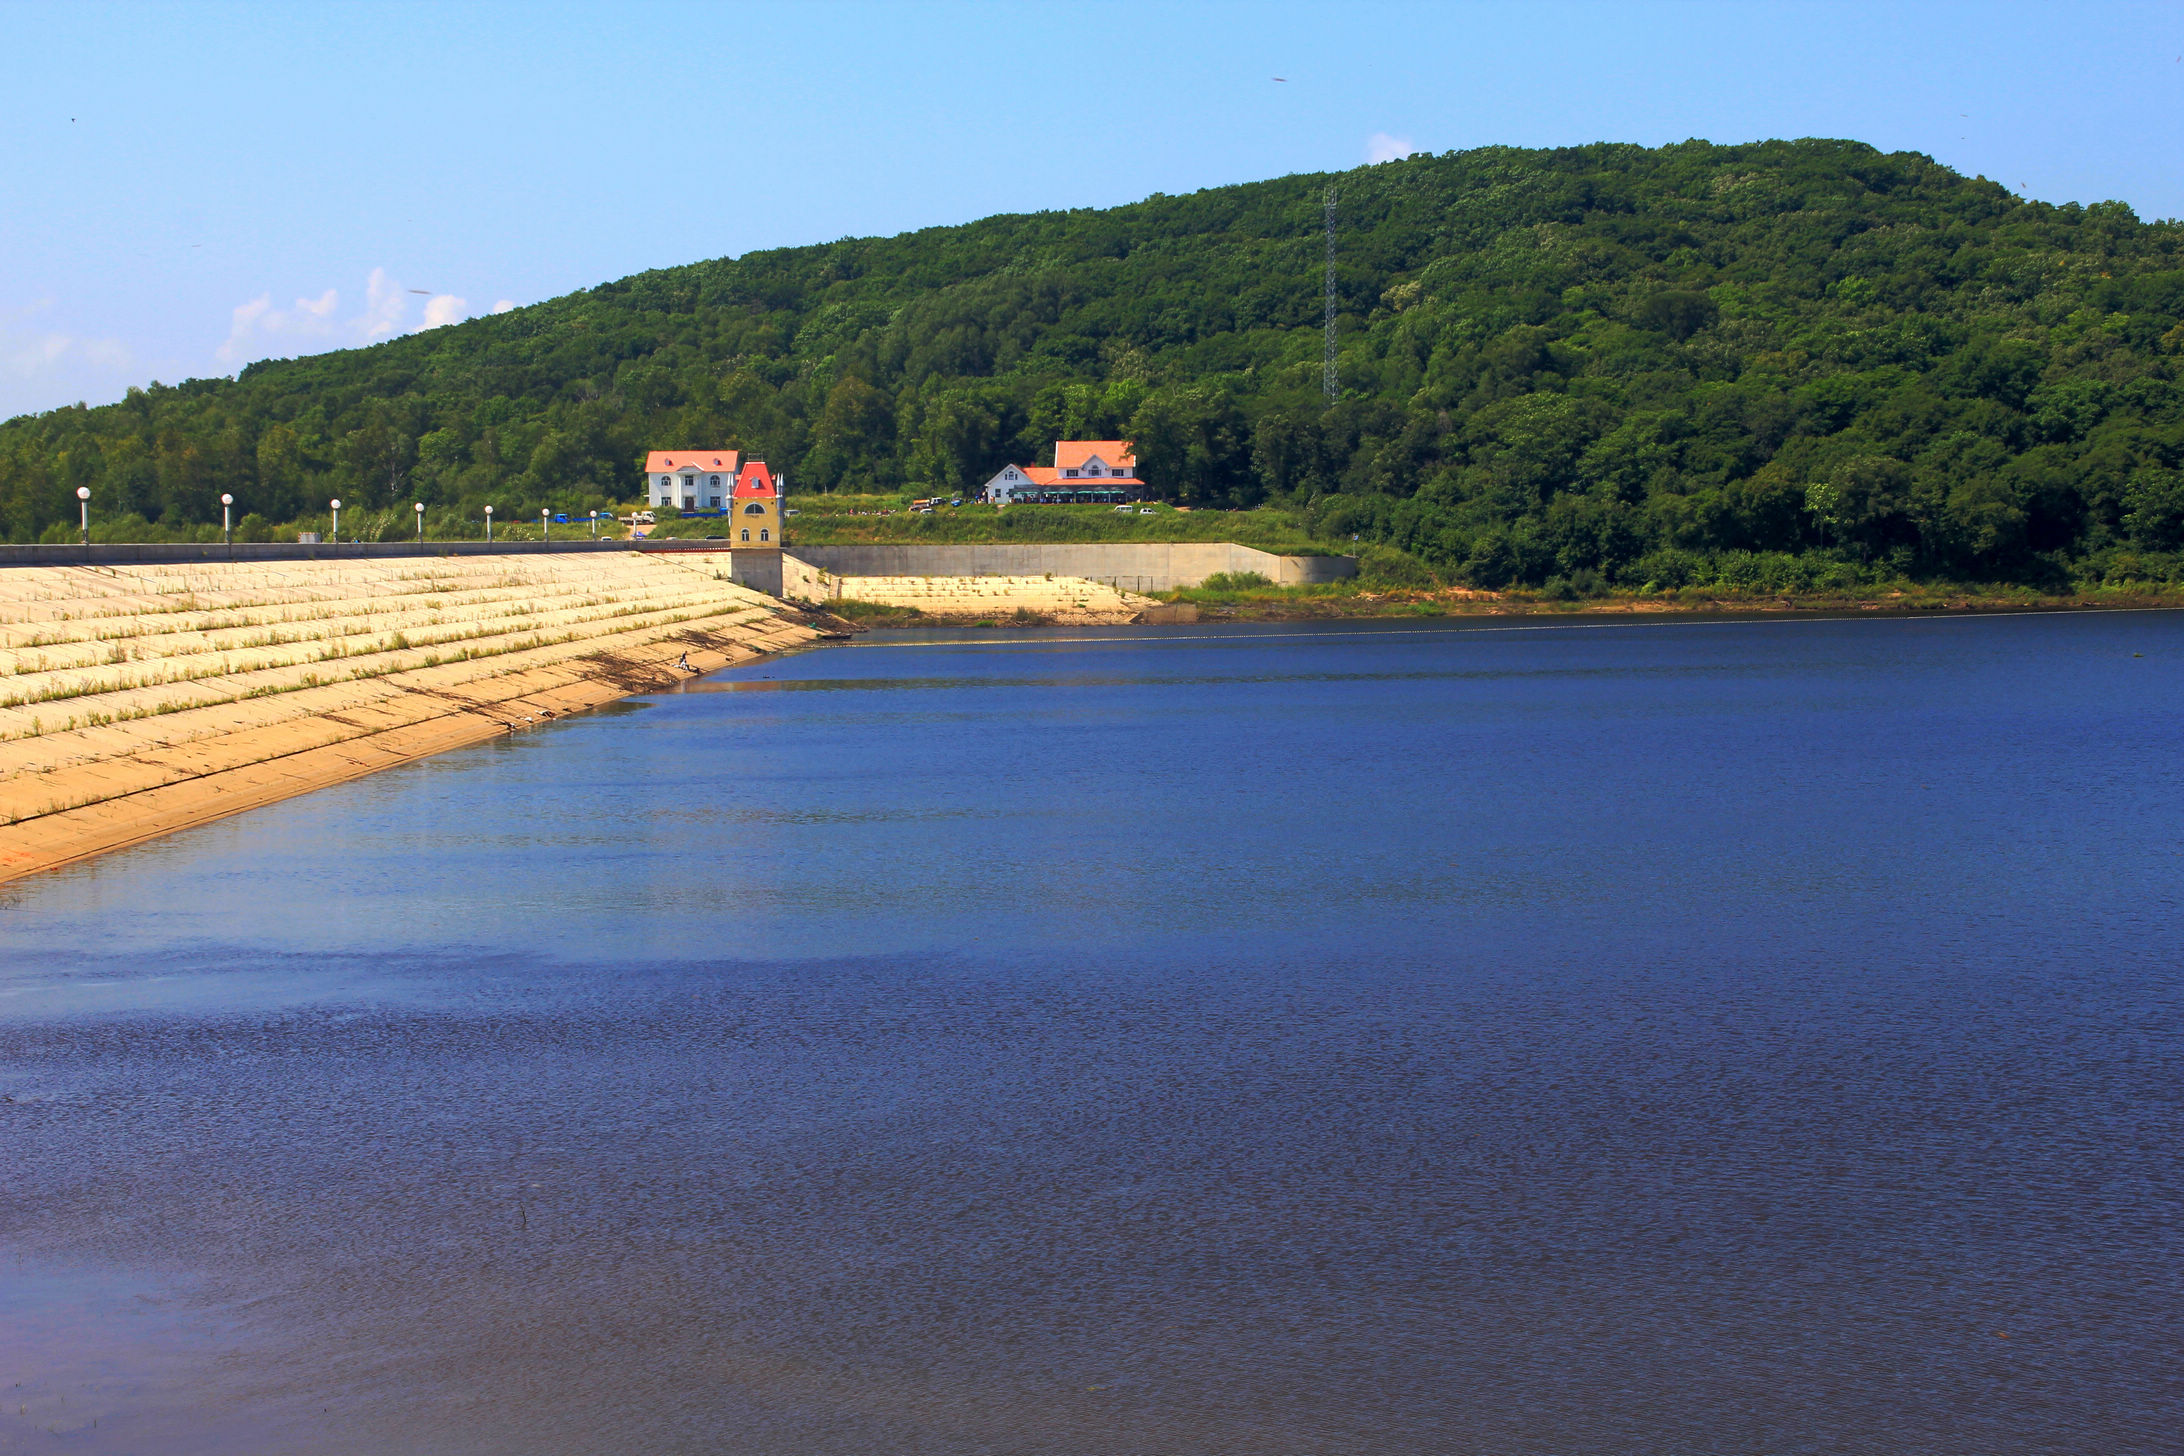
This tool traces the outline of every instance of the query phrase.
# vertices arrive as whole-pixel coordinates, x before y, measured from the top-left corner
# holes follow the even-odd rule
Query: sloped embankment
[[[784,594],[793,598],[822,602],[855,602],[909,609],[938,620],[965,621],[1027,617],[1068,625],[1120,624],[1137,621],[1161,603],[1101,581],[1055,575],[898,575],[838,576],[812,568],[796,557],[784,558]]]
[[[778,601],[729,582],[711,562],[621,554],[20,569],[0,571],[0,881],[644,691],[701,671],[813,641],[821,634]]]

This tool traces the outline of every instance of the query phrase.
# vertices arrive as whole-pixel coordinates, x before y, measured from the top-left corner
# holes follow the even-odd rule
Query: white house
[[[714,511],[725,509],[739,471],[740,452],[733,450],[650,451],[646,464],[648,504],[690,511]]]
[[[1000,506],[1020,502],[1078,503],[1135,500],[1143,498],[1146,484],[1135,475],[1134,447],[1127,441],[1056,441],[1054,467],[1008,465],[980,489],[981,499]]]
[[[981,488],[980,498],[987,502],[998,505],[1010,504],[1020,497],[1034,494],[1041,488],[1025,468],[1011,464],[1005,467]]]

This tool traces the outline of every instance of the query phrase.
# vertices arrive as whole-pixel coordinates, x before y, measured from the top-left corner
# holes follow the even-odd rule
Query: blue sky
[[[1917,151],[2048,201],[2123,199],[2148,218],[2184,215],[2184,4],[1160,4],[46,5],[0,2],[0,415],[118,398],[129,384],[231,373],[249,360],[342,347],[550,296],[658,265],[1035,209],[1102,205],[1426,149],[1826,135]]]

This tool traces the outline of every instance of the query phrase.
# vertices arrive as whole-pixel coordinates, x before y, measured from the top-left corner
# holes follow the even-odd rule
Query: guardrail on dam
[[[573,540],[548,542],[501,542],[437,541],[294,543],[124,543],[0,544],[0,566],[117,565],[154,565],[204,562],[298,560],[344,560],[421,557],[557,554],[625,551],[646,542]],[[662,547],[686,543],[659,543]]]
[[[180,566],[229,562],[397,560],[427,558],[648,555],[707,552],[728,557],[730,580],[777,597],[781,594],[780,549],[730,551],[726,543],[708,540],[500,542],[433,541],[411,542],[276,543],[123,543],[0,545],[0,568],[39,566]]]

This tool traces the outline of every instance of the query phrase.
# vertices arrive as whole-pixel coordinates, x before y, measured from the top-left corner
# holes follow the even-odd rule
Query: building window
[[[721,483],[718,475],[709,477],[709,487],[713,489],[718,489]]]
[[[741,540],[746,541],[750,541],[750,532],[748,527],[742,529],[741,534]]]
[[[1077,469],[1071,468],[1064,470],[1063,475],[1069,478],[1073,478],[1077,477],[1079,473]]]
[[[722,501],[720,497],[715,496],[710,498],[709,504],[711,508],[717,509],[721,507]]]
[[[764,504],[757,502],[751,502],[744,507],[744,513],[748,515],[763,515],[765,511]]]
[[[770,539],[770,532],[763,527],[760,531],[760,539],[762,542]]]

